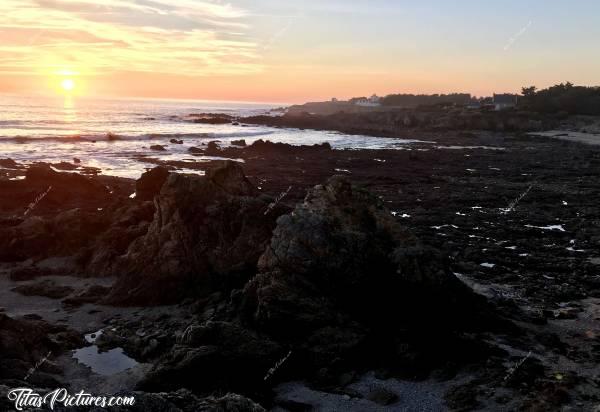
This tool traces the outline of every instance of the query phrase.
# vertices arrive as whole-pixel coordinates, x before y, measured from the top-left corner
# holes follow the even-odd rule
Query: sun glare
[[[65,79],[61,82],[61,86],[64,91],[69,92],[75,89],[75,83],[73,79]]]

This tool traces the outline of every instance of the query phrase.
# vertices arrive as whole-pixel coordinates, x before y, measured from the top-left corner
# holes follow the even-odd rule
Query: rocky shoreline
[[[599,211],[596,200],[599,194],[600,150],[595,147],[520,134],[442,130],[434,127],[418,135],[436,144],[414,144],[407,150],[333,150],[327,145],[298,147],[261,141],[224,147],[216,143],[197,149],[201,154],[237,159],[241,162],[203,162],[204,177],[171,172],[176,165],[164,161],[137,180],[64,173],[46,164],[28,166],[5,160],[0,163],[0,247],[1,275],[8,285],[3,292],[56,308],[64,320],[44,311],[25,313],[12,305],[0,313],[0,388],[32,385],[41,389],[68,385],[76,374],[79,382],[99,382],[93,369],[72,366],[70,352],[93,344],[107,352],[118,348],[142,366],[123,380],[122,390],[136,391],[139,403],[133,410],[308,410],[335,405],[346,410],[403,410],[422,395],[404,391],[410,384],[441,388],[436,403],[449,410],[552,410],[556,409],[591,410],[600,399],[600,342]],[[331,123],[307,122],[308,116],[294,124],[284,115],[279,126],[327,128],[347,132],[400,135],[410,126],[400,117],[358,128],[340,114]],[[85,281],[66,288],[55,276],[70,276]],[[49,352],[53,355],[26,380],[28,370]],[[103,331],[92,344],[82,337],[97,330]],[[329,403],[318,405],[314,394],[327,394]],[[118,381],[114,376],[104,376],[103,382]],[[529,131],[529,127],[515,126],[512,130]]]

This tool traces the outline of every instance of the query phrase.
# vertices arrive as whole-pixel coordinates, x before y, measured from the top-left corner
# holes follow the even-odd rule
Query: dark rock
[[[76,332],[57,326],[50,325],[40,320],[15,319],[0,313],[0,383],[9,379],[23,381],[33,366],[49,355],[53,358],[57,357],[66,350],[74,348],[83,344],[83,339]],[[39,378],[45,379],[44,373],[47,369],[47,365],[42,364],[38,372],[32,373],[27,383],[34,384],[40,383]],[[55,380],[50,384],[56,384]]]
[[[187,120],[194,123],[211,124],[219,125],[217,124],[227,124],[233,121],[234,117],[225,114],[215,113],[204,113],[200,114],[192,114],[187,116]]]
[[[140,178],[136,182],[136,198],[140,200],[152,200],[159,192],[170,173],[168,169],[159,166],[142,174]]]
[[[34,279],[38,277],[51,275],[53,273],[49,270],[45,269],[41,269],[35,266],[26,266],[24,267],[18,268],[11,271],[9,276],[11,280],[16,281],[26,281]]]
[[[183,144],[183,140],[173,139],[175,138],[171,139],[170,138],[170,143],[175,144],[179,144],[179,145]]]
[[[12,290],[25,296],[41,296],[56,299],[60,299],[64,298],[72,293],[74,289],[68,286],[60,286],[50,280],[44,280],[38,282],[25,285],[21,285],[14,288]]]
[[[476,386],[472,383],[470,383],[465,385],[453,387],[447,391],[444,398],[448,407],[454,410],[464,411],[476,409],[480,404],[477,398],[478,396],[478,392]]]
[[[65,162],[62,162],[58,163],[51,164],[55,169],[67,171],[71,171],[76,169],[79,167],[76,165],[71,163]]]
[[[219,145],[216,142],[212,141],[210,142],[209,142],[204,152],[207,156],[221,156],[222,154],[222,150]]]
[[[216,144],[209,143],[205,153],[212,156],[229,157],[250,157],[259,155],[262,156],[286,157],[313,154],[323,154],[332,150],[331,145],[327,142],[310,146],[297,146],[284,143],[274,143],[260,139],[247,146],[238,146],[232,141],[232,146],[223,148]]]
[[[161,145],[154,145],[150,146],[150,149],[156,151],[166,151],[166,150],[165,146]]]
[[[535,384],[536,381],[544,377],[545,369],[546,369],[538,359],[532,357],[520,358],[522,359],[513,358],[514,362],[514,365],[507,375],[504,383],[508,386],[516,388],[530,387]]]
[[[196,147],[191,147],[187,150],[191,153],[194,154],[202,154],[204,153],[204,149]]]
[[[247,145],[245,140],[243,139],[239,140],[232,140],[231,143],[232,145],[244,147]]]
[[[32,166],[27,170],[25,180],[19,182],[30,190],[29,202],[33,202],[37,196],[46,191],[51,187],[46,196],[35,206],[35,210],[47,209],[52,207],[63,210],[71,205],[75,207],[83,207],[87,206],[95,208],[104,204],[109,200],[109,191],[106,186],[96,180],[74,173],[60,173],[51,169],[49,165],[40,164]]]
[[[20,165],[12,159],[8,158],[4,159],[0,159],[0,167],[12,169],[17,169],[22,168],[24,167]]]
[[[115,285],[112,298],[124,302],[150,304],[162,301],[174,301],[184,293],[208,294],[220,287],[231,288],[243,285],[255,272],[258,259],[269,240],[277,218],[286,208],[280,205],[271,213],[264,215],[270,199],[259,197],[255,188],[246,178],[240,165],[234,162],[226,162],[223,167],[209,170],[205,176],[171,174],[163,185],[159,195],[155,198],[156,212],[147,233],[132,243],[123,259],[121,272],[126,274]]]
[[[557,125],[556,119],[545,115],[521,112],[501,112],[475,113],[447,110],[437,110],[431,113],[421,109],[396,109],[369,111],[355,114],[356,106],[348,106],[341,110],[339,108],[323,111],[311,106],[293,106],[284,116],[268,116],[264,115],[242,118],[243,123],[266,125],[274,127],[289,127],[302,129],[333,130],[353,134],[364,134],[378,136],[396,136],[401,132],[417,127],[423,130],[451,130],[462,131],[469,130],[508,131],[527,132],[547,129]]]
[[[396,403],[398,400],[398,396],[394,393],[384,388],[376,388],[371,390],[367,396],[367,399],[380,405],[387,406]]]
[[[426,294],[436,293],[435,298],[446,296],[452,301],[463,299],[473,301],[478,299],[460,281],[446,272],[443,263],[434,251],[420,246],[415,238],[405,229],[397,224],[389,212],[369,193],[353,187],[342,177],[336,176],[325,185],[316,186],[309,194],[303,204],[297,207],[293,214],[282,216],[279,220],[269,247],[261,257],[259,264],[260,275],[246,286],[248,297],[258,298],[255,320],[259,320],[263,311],[270,313],[268,323],[284,321],[274,314],[284,315],[274,303],[290,294],[271,296],[269,284],[277,285],[278,290],[286,284],[295,289],[303,284],[313,286],[325,296],[335,297],[336,305],[340,305],[362,317],[377,313],[383,314],[394,306],[399,294],[404,295],[403,291],[417,292],[421,287]],[[261,293],[265,293],[266,302],[261,302]],[[438,307],[441,301],[433,301],[433,306]],[[296,319],[302,312],[296,311],[297,315],[288,320]],[[268,307],[262,308],[260,303],[265,303]],[[395,310],[393,317],[398,317]]]
[[[76,164],[80,164],[81,162],[81,160],[77,158],[73,158],[73,162]]]
[[[134,240],[146,234],[150,223],[154,217],[155,209],[153,202],[149,201],[129,202],[108,214],[110,221],[105,222],[105,230],[99,233],[95,232],[87,241],[82,243],[77,254],[77,261],[81,267],[77,272],[100,276],[121,276],[123,272],[120,263],[121,256],[125,255],[129,247]]]
[[[249,392],[263,386],[265,376],[274,364],[285,355],[280,346],[274,342],[234,323],[209,321],[202,324],[190,326],[183,335],[180,343],[174,346],[153,368],[139,385],[139,389],[153,391],[166,391],[184,387],[200,393],[209,393],[216,389]]]
[[[55,216],[42,217],[34,216],[30,217],[17,226],[4,229],[0,228],[0,233],[4,232],[4,237],[0,237],[0,260],[11,261],[20,261],[28,259],[42,259],[53,256],[71,256],[79,252],[81,248],[92,240],[108,226],[101,216],[94,212],[80,209],[72,209],[60,213]]]
[[[457,330],[487,327],[485,300],[473,292],[449,272],[439,252],[424,247],[392,217],[379,200],[364,190],[354,187],[343,177],[335,176],[324,185],[316,186],[292,213],[279,218],[269,246],[259,260],[259,274],[245,286],[242,302],[242,312],[253,326],[272,335],[291,339],[311,353],[311,360],[325,365],[333,359],[342,357],[366,345],[369,335],[392,336],[398,329],[411,328],[417,337],[432,333],[442,334]]]
[[[95,303],[99,301],[109,294],[110,288],[98,285],[94,285],[89,287],[83,291],[63,300],[63,304],[70,306],[80,306],[87,303]]]

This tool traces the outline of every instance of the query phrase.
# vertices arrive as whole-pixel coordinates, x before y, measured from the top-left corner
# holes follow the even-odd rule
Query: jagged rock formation
[[[142,174],[140,178],[136,182],[136,198],[140,200],[153,200],[156,195],[158,195],[164,183],[170,174],[167,168],[158,166]]]
[[[0,312],[0,382],[11,383],[13,387],[19,387],[23,385],[37,385],[51,387],[60,385],[53,375],[56,367],[50,362],[41,365],[37,373],[29,375],[30,369],[50,353],[54,356],[58,356],[65,350],[82,345],[83,338],[74,332],[61,326],[51,325],[45,322],[38,317],[32,316],[28,318],[12,318]]]
[[[280,325],[294,322],[299,326],[305,323],[325,326],[334,324],[340,310],[357,318],[373,321],[372,316],[377,315],[377,323],[402,318],[409,322],[414,315],[393,310],[414,305],[422,298],[427,298],[426,306],[434,308],[460,302],[464,305],[476,300],[470,290],[446,270],[443,259],[432,250],[425,248],[409,233],[396,222],[389,212],[369,193],[353,187],[343,177],[335,176],[325,185],[316,186],[308,195],[304,203],[296,208],[293,213],[281,217],[270,244],[259,261],[260,274],[245,287],[244,296],[246,307],[252,309],[253,319],[258,325],[275,330]],[[323,306],[338,308],[330,311],[322,310]]]
[[[411,130],[430,131],[466,131],[471,130],[527,132],[544,130],[557,126],[559,118],[526,112],[478,112],[474,113],[461,110],[396,109],[356,113],[341,111],[319,115],[306,111],[294,110],[283,116],[276,117],[268,116],[257,116],[242,119],[243,123],[265,125],[269,126],[324,130],[334,130],[351,134],[362,134],[382,136],[396,136]]]
[[[279,204],[273,210],[266,214],[270,199],[259,195],[256,189],[245,177],[241,166],[234,162],[227,162],[223,167],[210,170],[206,176],[196,176],[172,174],[167,178],[158,195],[154,199],[155,211],[153,219],[146,233],[131,244],[118,266],[123,275],[115,287],[111,300],[129,304],[173,301],[187,292],[194,290],[197,296],[210,293],[219,288],[241,285],[255,273],[258,259],[269,240],[277,217],[288,209]]]
[[[243,288],[232,292],[230,305],[224,309],[222,303],[204,309],[211,319],[191,326],[178,338],[178,343],[162,358],[140,387],[145,390],[170,390],[179,384],[196,385],[192,389],[210,388],[215,380],[229,390],[259,391],[261,378],[273,364],[285,363],[284,372],[276,370],[269,379],[313,377],[336,380],[336,375],[346,367],[359,368],[363,361],[376,366],[380,361],[388,368],[407,366],[424,369],[440,360],[430,350],[442,352],[442,358],[458,357],[482,356],[483,350],[463,341],[453,345],[452,340],[463,331],[476,331],[488,314],[484,299],[473,292],[449,272],[438,252],[424,247],[397,222],[377,198],[365,191],[354,187],[342,177],[335,176],[324,185],[316,186],[293,212],[279,217],[272,237],[258,263],[258,273]],[[447,339],[443,350],[436,349],[438,339]],[[428,361],[416,355],[419,351],[427,352]]]
[[[64,256],[74,254],[91,239],[110,224],[98,215],[97,208],[106,207],[111,201],[109,190],[99,181],[74,173],[60,173],[53,170],[47,165],[36,165],[28,169],[24,180],[0,182],[0,187],[7,200],[2,206],[8,212],[13,212],[12,217],[4,221],[0,229],[0,261],[16,261],[30,259],[40,259],[50,256]]]
[[[436,251],[422,246],[413,236],[397,223],[377,199],[369,193],[351,186],[343,177],[335,176],[324,185],[316,186],[293,212],[280,218],[269,246],[259,260],[259,274],[247,284],[238,298],[242,314],[248,325],[295,347],[306,358],[299,363],[323,366],[372,348],[373,352],[365,358],[387,353],[389,366],[394,364],[398,351],[393,342],[398,339],[415,338],[435,341],[424,336],[449,336],[460,331],[477,329],[491,319],[483,298],[475,294],[447,270],[444,260]]]

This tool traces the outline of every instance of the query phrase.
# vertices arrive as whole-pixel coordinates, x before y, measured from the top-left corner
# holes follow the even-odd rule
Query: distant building
[[[482,105],[480,101],[476,101],[476,100],[468,103],[465,107],[469,110],[477,110],[482,108]]]
[[[369,98],[362,98],[355,101],[355,105],[359,106],[368,107],[377,107],[381,105],[381,98],[374,94]]]
[[[516,107],[518,100],[518,96],[511,94],[494,94],[493,98],[493,102],[495,110],[498,111],[504,110]]]
[[[334,98],[331,99],[331,102],[337,103],[339,100],[338,99],[334,97]]]

